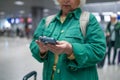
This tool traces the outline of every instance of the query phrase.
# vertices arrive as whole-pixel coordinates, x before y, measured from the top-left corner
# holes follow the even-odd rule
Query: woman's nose
[[[65,3],[69,2],[71,0],[64,0]]]

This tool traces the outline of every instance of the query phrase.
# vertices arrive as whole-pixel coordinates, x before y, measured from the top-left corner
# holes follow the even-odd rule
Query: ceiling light
[[[20,5],[20,6],[24,5],[24,2],[22,1],[15,1],[14,4],[16,5]]]
[[[24,14],[26,12],[24,10],[20,10],[19,12],[20,14]]]
[[[112,15],[114,13],[112,12],[103,12],[102,15]]]
[[[49,9],[44,9],[44,12],[47,13],[49,12]]]
[[[109,22],[110,20],[110,16],[109,15],[105,15],[104,18],[104,19],[105,22]]]
[[[120,15],[120,12],[117,12],[118,15]]]
[[[4,15],[6,13],[4,12],[0,12],[0,15]]]
[[[92,12],[92,14],[96,16],[97,15],[99,15],[99,13],[97,12]]]

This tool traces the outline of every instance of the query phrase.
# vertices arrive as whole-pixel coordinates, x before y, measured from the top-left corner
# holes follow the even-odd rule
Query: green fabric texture
[[[120,22],[118,22],[115,26],[115,48],[120,48]]]
[[[86,34],[85,38],[84,38],[80,29],[80,25],[79,20],[81,12],[82,12],[80,8],[78,8],[68,14],[64,23],[63,24],[60,22],[60,18],[61,10],[46,28],[45,23],[45,19],[47,18],[43,18],[37,28],[34,34],[33,39],[30,45],[30,49],[32,54],[34,58],[40,62],[42,62],[44,63],[43,68],[43,80],[51,80],[52,71],[52,67],[54,63],[54,54],[48,50],[47,55],[43,60],[39,55],[40,53],[38,46],[35,42],[39,37],[40,36],[45,36],[52,37],[58,40],[59,41],[63,40],[67,41],[72,44],[73,49],[73,53],[75,57],[75,59],[74,60],[70,60],[68,59],[66,54],[63,54],[59,55],[56,71],[54,74],[54,80],[98,80],[98,75],[96,67],[96,64],[103,59],[106,49],[106,42],[105,38],[104,33],[101,28],[94,15],[90,14],[90,17],[89,22],[86,28]]]

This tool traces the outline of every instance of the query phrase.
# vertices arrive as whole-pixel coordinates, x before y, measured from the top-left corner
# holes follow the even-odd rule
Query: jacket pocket
[[[51,31],[47,29],[48,30],[44,30],[43,35],[44,36],[50,36],[51,32]]]
[[[82,43],[83,42],[83,38],[79,29],[74,28],[69,30],[68,30],[65,35],[65,39],[70,42],[75,43]]]

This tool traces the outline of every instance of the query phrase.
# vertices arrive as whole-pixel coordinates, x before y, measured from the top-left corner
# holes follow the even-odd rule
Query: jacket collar
[[[80,15],[82,11],[80,8],[76,8],[76,9],[68,13],[67,17],[71,17],[71,15],[75,18],[79,20],[80,16]],[[58,14],[57,14],[53,20],[54,22],[57,18],[57,20],[60,20],[60,16],[62,12],[62,10],[60,10]]]

